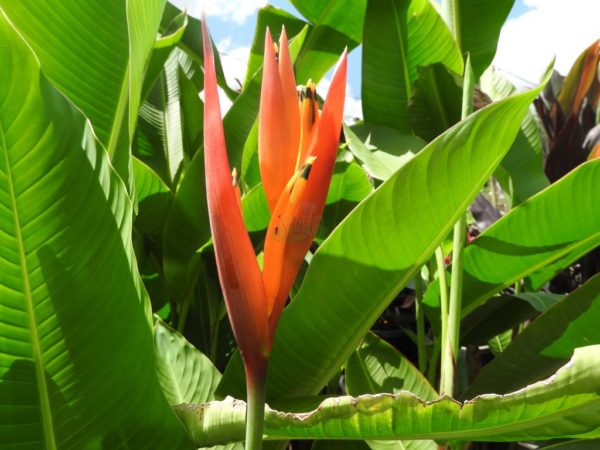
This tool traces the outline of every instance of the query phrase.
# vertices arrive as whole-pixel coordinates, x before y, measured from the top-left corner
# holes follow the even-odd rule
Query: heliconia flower
[[[242,216],[239,190],[234,170],[233,177],[227,158],[226,146],[219,104],[213,54],[210,38],[203,20],[205,114],[204,118],[204,142],[207,201],[219,278],[232,328],[246,367],[246,373],[264,372],[273,341],[275,328],[293,283],[313,239],[322,214],[333,171],[341,128],[346,82],[347,60],[345,51],[334,75],[322,112],[319,112],[314,84],[309,82],[299,100],[285,30],[282,31],[279,49],[275,46],[267,30],[259,120],[259,159],[262,180],[272,215],[265,241],[263,270],[262,274]]]
[[[278,54],[267,29],[259,121],[259,163],[263,184],[272,214],[264,246],[263,276],[270,315],[269,332],[272,339],[281,312],[305,256],[311,245],[324,209],[328,189],[333,173],[342,123],[346,84],[347,56],[345,50],[332,79],[322,112],[319,112],[316,96],[316,86],[310,81],[301,93],[299,103],[291,101],[296,98],[296,90],[288,89],[288,84],[295,84],[293,72],[289,57],[286,33],[282,31]],[[275,114],[267,101],[277,96],[283,96],[285,100],[277,100],[274,104],[297,105],[296,109],[286,105],[285,114]],[[289,117],[299,117],[294,124]],[[285,134],[286,128],[290,130],[289,136]],[[281,179],[290,181],[283,185]],[[283,161],[278,166],[274,161]]]

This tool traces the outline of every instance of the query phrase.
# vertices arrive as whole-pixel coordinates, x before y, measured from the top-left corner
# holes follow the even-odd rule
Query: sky
[[[556,57],[555,68],[564,75],[580,53],[596,39],[600,37],[600,0],[517,0],[501,33],[493,65],[504,72],[519,86],[528,87],[537,84],[552,58]],[[258,9],[267,4],[266,0],[168,0],[181,8],[186,8],[190,15],[199,17],[202,10],[206,12],[211,34],[219,50],[227,79],[231,86],[237,86],[236,78],[243,81]],[[361,47],[350,52],[347,93],[345,117],[362,117],[360,97],[360,71]],[[268,3],[302,17],[287,0],[271,0]],[[321,93],[327,89],[327,79],[317,86]],[[228,108],[227,100],[223,97],[224,109]]]

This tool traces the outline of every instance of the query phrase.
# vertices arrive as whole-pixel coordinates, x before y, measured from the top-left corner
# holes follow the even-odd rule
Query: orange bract
[[[333,171],[341,128],[346,82],[346,51],[342,57],[332,81],[323,110],[319,112],[314,84],[309,82],[299,101],[285,30],[282,31],[279,49],[274,44],[268,31],[265,42],[265,55],[259,117],[259,158],[261,175],[272,216],[265,241],[263,270],[261,274],[242,216],[235,170],[232,176],[227,157],[225,140],[219,104],[213,54],[209,36],[203,20],[205,87],[204,144],[208,208],[219,277],[232,327],[247,369],[261,370],[271,349],[276,325],[295,278],[314,237],[323,209]]]

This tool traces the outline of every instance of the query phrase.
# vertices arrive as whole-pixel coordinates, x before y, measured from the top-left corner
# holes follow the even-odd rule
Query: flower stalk
[[[285,29],[281,33],[279,45],[274,44],[267,28],[259,118],[259,161],[261,176],[272,217],[265,237],[263,271],[259,267],[254,250],[242,218],[240,191],[235,170],[230,170],[219,103],[212,46],[204,18],[202,24],[204,59],[204,92],[205,98],[204,131],[205,173],[208,209],[219,278],[232,328],[244,363],[247,389],[246,440],[245,449],[261,449],[266,389],[267,367],[277,325],[295,279],[313,239],[323,211],[336,157],[341,126],[346,84],[347,59],[345,50],[334,74],[322,111],[319,111],[314,84],[310,81],[299,99]]]

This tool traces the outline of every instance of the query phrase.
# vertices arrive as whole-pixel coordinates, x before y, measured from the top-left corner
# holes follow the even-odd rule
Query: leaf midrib
[[[129,98],[130,90],[130,68],[131,60],[128,58],[126,69],[124,74],[116,110],[115,111],[115,115],[111,127],[107,149],[112,161],[115,156],[119,138],[125,115]]]
[[[10,202],[14,220],[15,232],[15,238],[17,242],[19,260],[23,281],[23,296],[26,304],[28,323],[30,331],[32,354],[34,361],[40,406],[45,445],[47,450],[57,450],[48,389],[46,382],[44,365],[34,308],[26,256],[20,223],[14,186],[7,145],[6,146],[4,128],[0,122],[0,146],[4,155]]]

